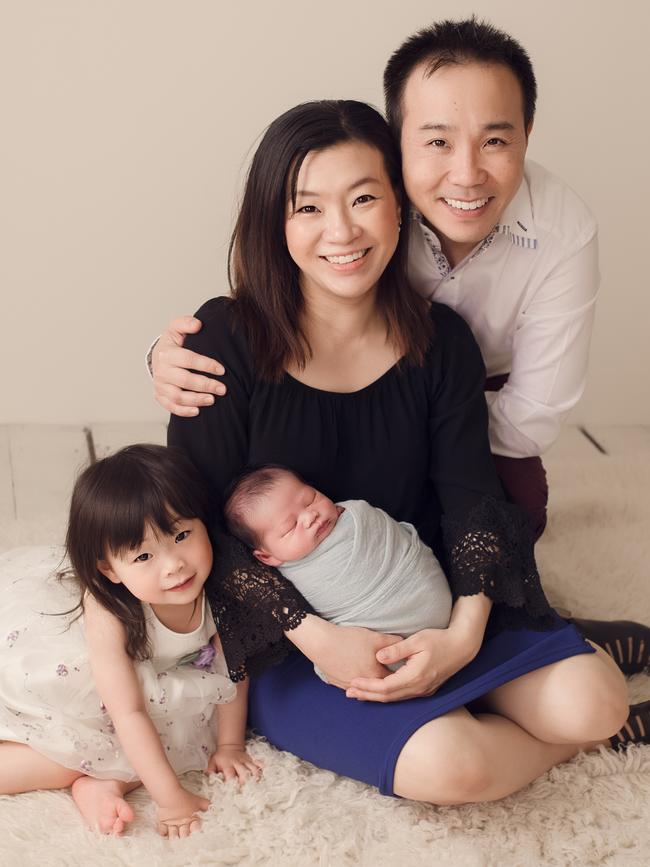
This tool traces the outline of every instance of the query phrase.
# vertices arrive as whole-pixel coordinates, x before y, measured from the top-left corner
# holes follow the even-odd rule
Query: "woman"
[[[518,509],[505,504],[488,448],[483,363],[470,331],[458,316],[439,304],[423,311],[424,302],[409,288],[405,266],[407,224],[399,221],[406,202],[401,184],[399,153],[380,114],[364,104],[348,101],[304,104],[284,114],[270,126],[253,160],[231,246],[232,299],[212,299],[196,314],[205,324],[189,348],[225,362],[228,395],[193,418],[171,418],[168,442],[185,449],[208,480],[219,505],[230,482],[249,463],[287,464],[333,499],[362,498],[415,525],[443,563],[456,597],[449,629],[424,631],[404,640],[324,623],[279,575],[257,563],[236,543],[222,539],[219,582],[212,588],[213,603],[232,674],[261,672],[252,681],[250,723],[273,743],[320,765],[377,785],[382,792],[443,804],[500,798],[522,787],[555,764],[614,736],[628,715],[624,680],[607,654],[588,645],[548,607],[536,572],[529,535]],[[282,633],[345,692],[322,683],[303,655],[294,653],[270,668],[285,653]],[[386,678],[385,664],[406,657],[407,664]],[[380,703],[417,695],[411,702]]]

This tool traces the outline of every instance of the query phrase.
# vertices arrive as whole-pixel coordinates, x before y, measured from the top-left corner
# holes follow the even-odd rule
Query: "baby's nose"
[[[308,528],[317,520],[318,514],[315,510],[306,510],[303,514],[303,525]]]

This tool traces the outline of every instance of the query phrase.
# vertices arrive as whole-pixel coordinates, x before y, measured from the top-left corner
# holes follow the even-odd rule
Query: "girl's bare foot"
[[[92,829],[96,829],[105,834],[122,835],[127,824],[133,820],[134,814],[132,809],[125,800],[123,796],[126,792],[136,787],[139,783],[131,784],[113,780],[101,780],[82,775],[72,785],[72,796],[85,821]]]

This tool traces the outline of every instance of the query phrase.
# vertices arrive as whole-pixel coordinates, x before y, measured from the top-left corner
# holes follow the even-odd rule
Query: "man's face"
[[[401,137],[404,182],[410,199],[440,239],[443,250],[453,266],[459,263],[497,224],[504,210],[516,193],[522,181],[528,131],[524,127],[522,92],[519,82],[510,69],[500,64],[469,63],[444,66],[426,78],[424,64],[413,71],[405,86],[402,105],[403,123]]]

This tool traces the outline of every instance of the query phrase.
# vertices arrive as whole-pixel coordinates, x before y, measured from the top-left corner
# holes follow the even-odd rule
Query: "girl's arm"
[[[124,628],[120,621],[91,596],[86,596],[84,603],[84,621],[91,668],[97,691],[112,721],[122,748],[141,781],[158,807],[160,832],[165,834],[170,826],[183,827],[193,830],[200,824],[194,815],[195,811],[208,809],[209,801],[184,790],[167,759],[158,734],[146,710],[142,691],[132,659],[127,654]]]
[[[249,682],[247,678],[236,685],[236,698],[230,703],[217,706],[217,747],[208,764],[207,773],[223,773],[225,780],[236,779],[243,783],[249,775],[258,778],[262,765],[247,753],[245,747]]]

